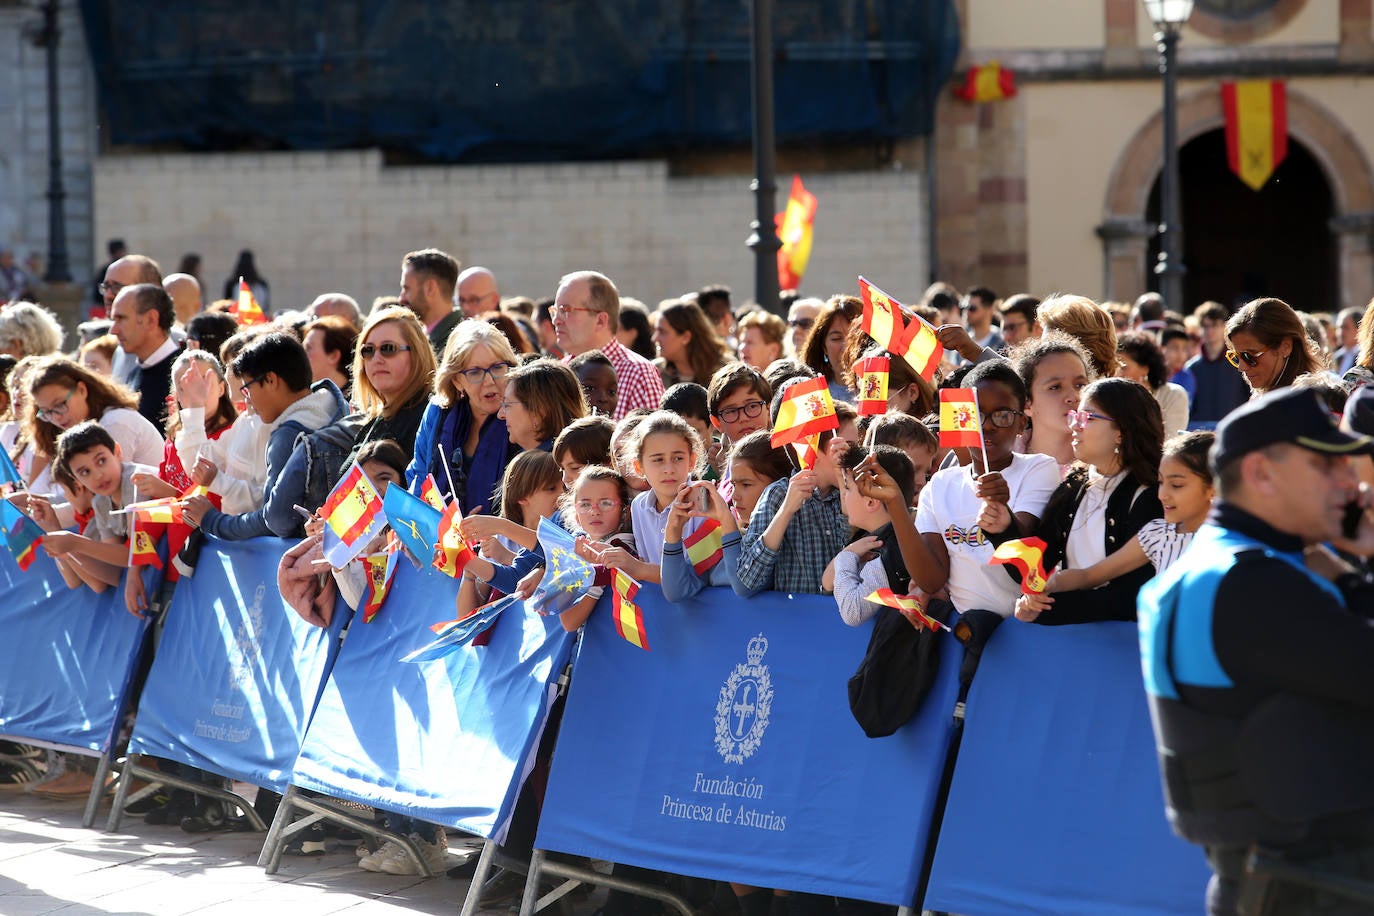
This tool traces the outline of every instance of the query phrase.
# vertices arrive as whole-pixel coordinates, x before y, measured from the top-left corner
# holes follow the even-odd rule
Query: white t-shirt
[[[126,463],[130,462],[154,467],[154,475],[164,456],[164,438],[155,426],[135,410],[127,408],[109,408],[99,417],[99,424],[107,430],[121,450],[121,460]]]
[[[920,494],[916,519],[918,532],[939,534],[943,539],[950,558],[950,572],[947,586],[951,600],[958,610],[985,609],[1006,616],[1011,615],[1021,589],[1001,566],[988,565],[995,547],[975,524],[983,502],[974,495],[974,481],[970,467],[955,466],[937,471]],[[1051,494],[1060,482],[1058,465],[1052,457],[1042,454],[1016,454],[1008,467],[1001,472],[1009,487],[1011,510],[1040,516]]]

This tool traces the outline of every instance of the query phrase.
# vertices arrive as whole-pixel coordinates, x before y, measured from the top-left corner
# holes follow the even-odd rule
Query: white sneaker
[[[388,841],[378,850],[360,859],[359,866],[365,870],[373,872],[383,872],[382,864],[393,857],[409,858],[407,854],[402,847],[392,841]]]
[[[429,870],[436,875],[445,873],[447,866],[447,844],[446,835],[441,829],[437,839],[434,843],[427,842],[417,834],[410,834],[408,838],[416,846]],[[394,875],[415,875],[419,872],[410,856],[406,854],[402,847],[396,845],[398,852],[396,856],[380,862],[379,867],[381,871]]]

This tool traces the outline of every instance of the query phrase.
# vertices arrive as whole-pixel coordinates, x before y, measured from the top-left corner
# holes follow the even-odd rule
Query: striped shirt
[[[1167,522],[1161,518],[1149,521],[1138,531],[1137,538],[1142,549],[1154,567],[1157,573],[1161,573],[1177,560],[1191,543],[1195,532],[1180,532],[1176,525]]]

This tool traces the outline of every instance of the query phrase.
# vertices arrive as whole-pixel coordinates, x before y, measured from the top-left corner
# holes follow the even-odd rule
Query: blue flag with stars
[[[532,596],[531,605],[542,614],[558,614],[583,597],[594,584],[596,567],[574,554],[575,540],[573,536],[545,518],[540,518],[538,530],[538,538],[546,560],[546,568],[542,581]]]
[[[387,488],[383,503],[384,511],[393,531],[397,534],[412,559],[425,568],[429,567],[433,557],[441,513],[421,498],[410,493],[400,486],[392,486]]]

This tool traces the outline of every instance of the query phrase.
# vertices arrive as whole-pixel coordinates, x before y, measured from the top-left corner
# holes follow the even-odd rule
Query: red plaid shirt
[[[613,419],[618,422],[630,411],[642,407],[654,410],[658,409],[664,393],[662,380],[656,367],[648,360],[627,348],[612,335],[610,342],[598,348],[609,358],[617,377],[618,399]]]

